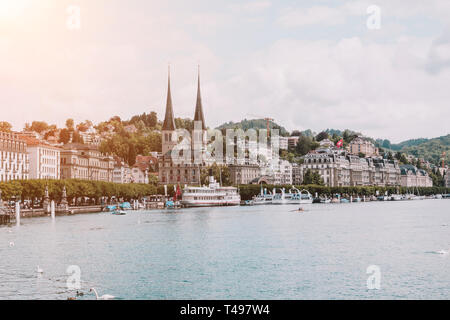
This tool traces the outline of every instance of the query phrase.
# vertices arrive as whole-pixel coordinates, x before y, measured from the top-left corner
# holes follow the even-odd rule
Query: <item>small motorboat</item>
[[[117,210],[110,212],[114,215],[126,215],[126,211],[122,210]]]

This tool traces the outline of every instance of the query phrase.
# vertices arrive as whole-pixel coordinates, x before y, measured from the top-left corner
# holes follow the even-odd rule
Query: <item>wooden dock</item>
[[[6,225],[10,223],[11,221],[11,216],[8,214],[0,214],[0,225]]]

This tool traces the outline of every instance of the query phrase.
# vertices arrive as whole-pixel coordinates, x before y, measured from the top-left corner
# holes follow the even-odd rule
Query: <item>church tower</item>
[[[171,94],[170,79],[170,69],[169,67],[168,82],[168,86],[166,106],[165,116],[162,128],[162,154],[164,155],[175,147],[177,142],[176,137],[176,129],[173,110]]]
[[[198,73],[197,94],[196,105],[195,109],[194,118],[194,129],[192,139],[193,137],[193,149],[200,150],[202,154],[206,149],[206,144],[207,136],[206,131],[207,129],[205,123],[203,110],[202,103],[200,87],[200,67],[198,67]]]

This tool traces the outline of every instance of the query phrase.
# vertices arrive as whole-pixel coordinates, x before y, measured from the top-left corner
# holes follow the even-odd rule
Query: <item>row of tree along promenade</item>
[[[413,188],[389,186],[390,187],[374,186],[357,186],[335,187],[330,187],[318,185],[297,185],[296,188],[300,190],[305,189],[313,195],[332,197],[337,194],[352,196],[370,196],[383,195],[387,192],[389,194],[412,194],[428,196],[428,195],[445,194],[450,194],[450,188],[440,187],[417,187]],[[261,185],[240,185],[239,190],[242,200],[251,200],[253,196],[261,193]],[[285,188],[285,192],[289,192],[293,185],[262,185],[263,189],[272,192],[275,187],[279,193],[281,188]]]
[[[150,184],[120,184],[108,182],[94,181],[71,179],[64,180],[17,180],[0,183],[1,196],[3,201],[17,201],[21,200],[22,205],[25,203],[32,208],[42,205],[47,188],[49,200],[53,200],[57,203],[61,203],[64,187],[69,206],[96,205],[106,205],[119,199],[124,201],[128,201],[154,195],[164,195],[165,191],[164,186],[158,186]],[[316,185],[302,185],[295,188],[308,190],[313,195],[317,194],[324,196],[331,197],[336,194],[346,195],[361,196],[382,195],[388,192],[388,194],[402,194],[413,193],[417,195],[450,194],[450,188],[440,187],[421,187],[411,188],[391,186],[389,187],[373,186],[331,187]],[[238,185],[242,200],[249,200],[254,196],[261,192],[261,185]],[[263,185],[262,187],[271,192],[276,187],[278,191],[284,187],[287,192],[293,185]],[[175,189],[174,185],[167,185],[167,195],[170,197],[174,196]]]

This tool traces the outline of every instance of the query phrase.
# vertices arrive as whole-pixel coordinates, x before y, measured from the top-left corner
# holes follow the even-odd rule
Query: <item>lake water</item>
[[[81,291],[86,292],[94,286],[100,294],[110,294],[122,299],[392,299],[450,299],[450,253],[450,200],[411,201],[304,205],[305,213],[292,212],[296,205],[233,207],[129,212],[126,216],[116,216],[106,213],[57,217],[55,223],[49,218],[22,219],[20,227],[0,227],[0,299],[66,299],[75,295],[66,286],[68,265],[78,265],[81,271]],[[372,265],[380,267],[380,290],[368,290],[366,269]],[[88,293],[82,299],[91,299],[96,297]],[[41,274],[37,273],[37,265],[45,271]]]

